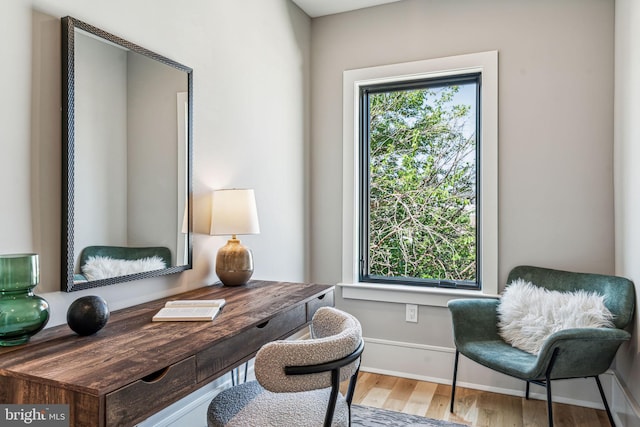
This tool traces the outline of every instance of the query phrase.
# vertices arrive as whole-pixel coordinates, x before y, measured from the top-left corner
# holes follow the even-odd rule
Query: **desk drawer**
[[[312,300],[307,303],[307,321],[310,323],[315,313],[320,307],[329,306],[334,306],[334,291],[331,291],[324,294],[319,297]]]
[[[274,317],[267,322],[251,329],[238,334],[216,345],[197,354],[197,374],[198,382],[202,381],[211,376],[225,372],[244,359],[250,356],[263,345],[267,343],[289,335],[306,324],[306,305],[300,305]]]
[[[183,390],[192,387],[196,382],[195,356],[190,357],[153,374],[147,377],[106,395],[106,426],[117,426],[132,425],[152,415],[185,395]]]

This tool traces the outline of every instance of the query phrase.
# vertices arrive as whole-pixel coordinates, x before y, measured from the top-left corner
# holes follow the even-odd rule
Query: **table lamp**
[[[211,235],[232,235],[231,239],[218,251],[216,259],[216,273],[222,283],[226,286],[238,286],[246,284],[253,274],[253,258],[251,250],[243,245],[235,236],[247,234],[259,234],[259,226],[254,193],[253,189],[227,189],[214,191],[212,195]]]

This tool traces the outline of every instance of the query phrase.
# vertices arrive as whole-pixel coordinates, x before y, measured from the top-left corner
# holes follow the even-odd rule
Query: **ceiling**
[[[296,4],[306,13],[313,18],[321,16],[333,14],[380,5],[383,4],[396,2],[401,0],[291,0]]]

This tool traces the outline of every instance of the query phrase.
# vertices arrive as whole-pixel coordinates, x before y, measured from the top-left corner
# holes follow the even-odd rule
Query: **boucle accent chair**
[[[331,307],[321,307],[314,315],[311,325],[311,338],[306,340],[282,340],[266,344],[257,353],[254,365],[257,381],[250,381],[224,390],[213,399],[208,408],[208,426],[288,426],[350,426],[350,407],[357,379],[363,345],[361,325],[357,319],[350,314]],[[350,379],[346,397],[339,392],[340,382]]]
[[[453,319],[453,333],[456,348],[450,411],[453,412],[458,361],[460,353],[472,360],[493,370],[526,381],[526,396],[528,400],[530,382],[546,387],[548,422],[549,426],[553,426],[551,380],[591,377],[595,379],[611,424],[615,425],[598,376],[604,373],[610,366],[620,345],[631,337],[625,329],[632,321],[635,302],[634,283],[622,277],[564,271],[528,266],[518,266],[510,272],[507,283],[522,279],[544,288],[564,292],[573,292],[581,289],[590,292],[595,292],[605,297],[605,304],[614,316],[613,322],[616,328],[577,328],[561,330],[550,335],[537,355],[532,354],[511,346],[500,337],[498,325],[498,299],[471,299],[451,300],[448,305]]]

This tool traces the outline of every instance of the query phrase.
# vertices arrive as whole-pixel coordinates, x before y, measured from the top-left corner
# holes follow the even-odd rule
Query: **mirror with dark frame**
[[[191,148],[192,144],[192,69],[72,17],[66,17],[62,20],[62,103],[63,107],[62,222],[62,290],[68,292],[176,273],[192,268]]]

